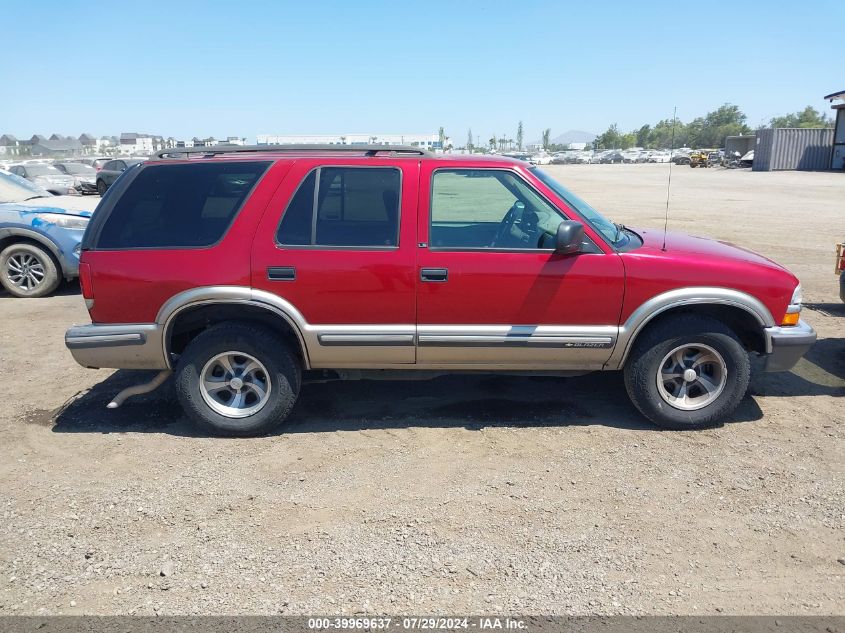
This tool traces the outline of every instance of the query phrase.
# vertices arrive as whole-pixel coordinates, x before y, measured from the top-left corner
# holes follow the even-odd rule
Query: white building
[[[258,135],[255,142],[259,145],[315,144],[334,145],[406,145],[431,150],[441,149],[438,134],[345,134],[343,135]]]
[[[126,155],[150,155],[154,149],[154,139],[152,135],[133,133],[121,133],[119,143],[119,153]]]

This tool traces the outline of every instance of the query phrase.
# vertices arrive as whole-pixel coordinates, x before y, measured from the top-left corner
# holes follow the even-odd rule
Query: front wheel
[[[630,398],[638,410],[650,420],[661,427],[678,430],[705,428],[719,423],[734,411],[745,394],[750,378],[750,362],[746,351],[734,332],[720,321],[707,317],[692,315],[682,315],[678,317],[668,317],[648,330],[637,340],[624,370],[625,384]]]
[[[43,297],[53,292],[60,284],[60,279],[58,266],[51,256],[41,247],[28,243],[17,243],[9,246],[0,253],[0,284],[13,296],[24,298],[32,298]]]
[[[186,414],[203,429],[216,435],[239,436],[252,436],[265,434],[273,430],[287,418],[297,399],[301,380],[300,364],[284,340],[272,331],[260,326],[240,323],[223,323],[209,328],[195,338],[182,354],[176,371],[175,382],[178,399]]]

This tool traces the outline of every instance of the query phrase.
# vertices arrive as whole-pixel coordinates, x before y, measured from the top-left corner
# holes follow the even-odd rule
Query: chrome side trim
[[[313,368],[359,367],[366,366],[374,367],[390,364],[406,364],[411,365],[416,362],[416,328],[414,324],[342,325],[314,325],[306,323],[303,331]]]
[[[69,348],[80,347],[78,348],[97,347],[102,347],[114,345],[143,345],[146,341],[146,336],[142,333],[133,332],[124,334],[105,334],[85,336],[66,336],[66,346]]]
[[[356,345],[361,346],[386,345],[390,346],[399,345],[414,345],[414,334],[388,334],[384,333],[370,334],[353,333],[348,334],[332,333],[324,333],[318,334],[318,339],[320,344],[325,346],[340,345]]]
[[[482,346],[497,347],[522,346],[560,348],[612,348],[617,331],[615,326],[598,327],[558,326],[462,326],[440,325],[420,325],[418,333],[418,342],[420,346]]]
[[[610,355],[617,337],[618,326],[550,326],[468,325],[419,325],[418,330],[417,364],[421,366],[443,368],[482,368],[499,369],[512,368],[535,369],[600,369]]]
[[[726,305],[743,309],[754,317],[762,328],[775,326],[775,321],[766,306],[755,297],[746,293],[732,289],[716,287],[689,287],[672,290],[653,297],[638,307],[620,327],[617,344],[611,357],[605,365],[605,369],[622,369],[636,337],[647,323],[666,310],[682,306],[707,304]]]

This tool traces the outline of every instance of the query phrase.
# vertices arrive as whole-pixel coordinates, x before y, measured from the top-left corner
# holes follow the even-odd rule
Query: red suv
[[[92,324],[70,328],[65,343],[82,366],[162,370],[153,382],[120,393],[110,406],[118,406],[126,396],[150,390],[174,371],[179,401],[191,418],[214,433],[237,435],[263,434],[285,420],[295,404],[304,372],[320,369],[323,376],[366,376],[369,370],[518,372],[572,374],[595,370],[622,370],[632,403],[650,420],[669,429],[689,429],[715,424],[733,411],[746,391],[750,372],[749,351],[764,356],[767,371],[789,370],[816,339],[812,328],[799,319],[802,293],[796,276],[766,258],[724,242],[614,224],[540,169],[514,159],[434,155],[412,148],[374,145],[171,149],[125,172],[102,199],[82,242],[80,278]]]

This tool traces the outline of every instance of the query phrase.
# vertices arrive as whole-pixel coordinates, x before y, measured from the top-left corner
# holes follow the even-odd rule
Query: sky
[[[178,137],[242,136],[252,140],[259,134],[432,133],[442,126],[457,144],[464,144],[469,127],[477,138],[515,136],[518,121],[524,121],[526,142],[539,139],[543,128],[552,128],[552,137],[572,129],[599,133],[615,122],[625,131],[672,116],[675,105],[680,120],[688,121],[727,102],[739,105],[753,126],[809,105],[829,113],[823,95],[845,89],[842,42],[845,8],[843,0],[796,1],[593,1],[349,0],[343,2],[250,0],[26,1],[0,0],[0,11],[9,25],[0,41],[0,132],[27,138],[36,133],[115,135],[125,131]]]

